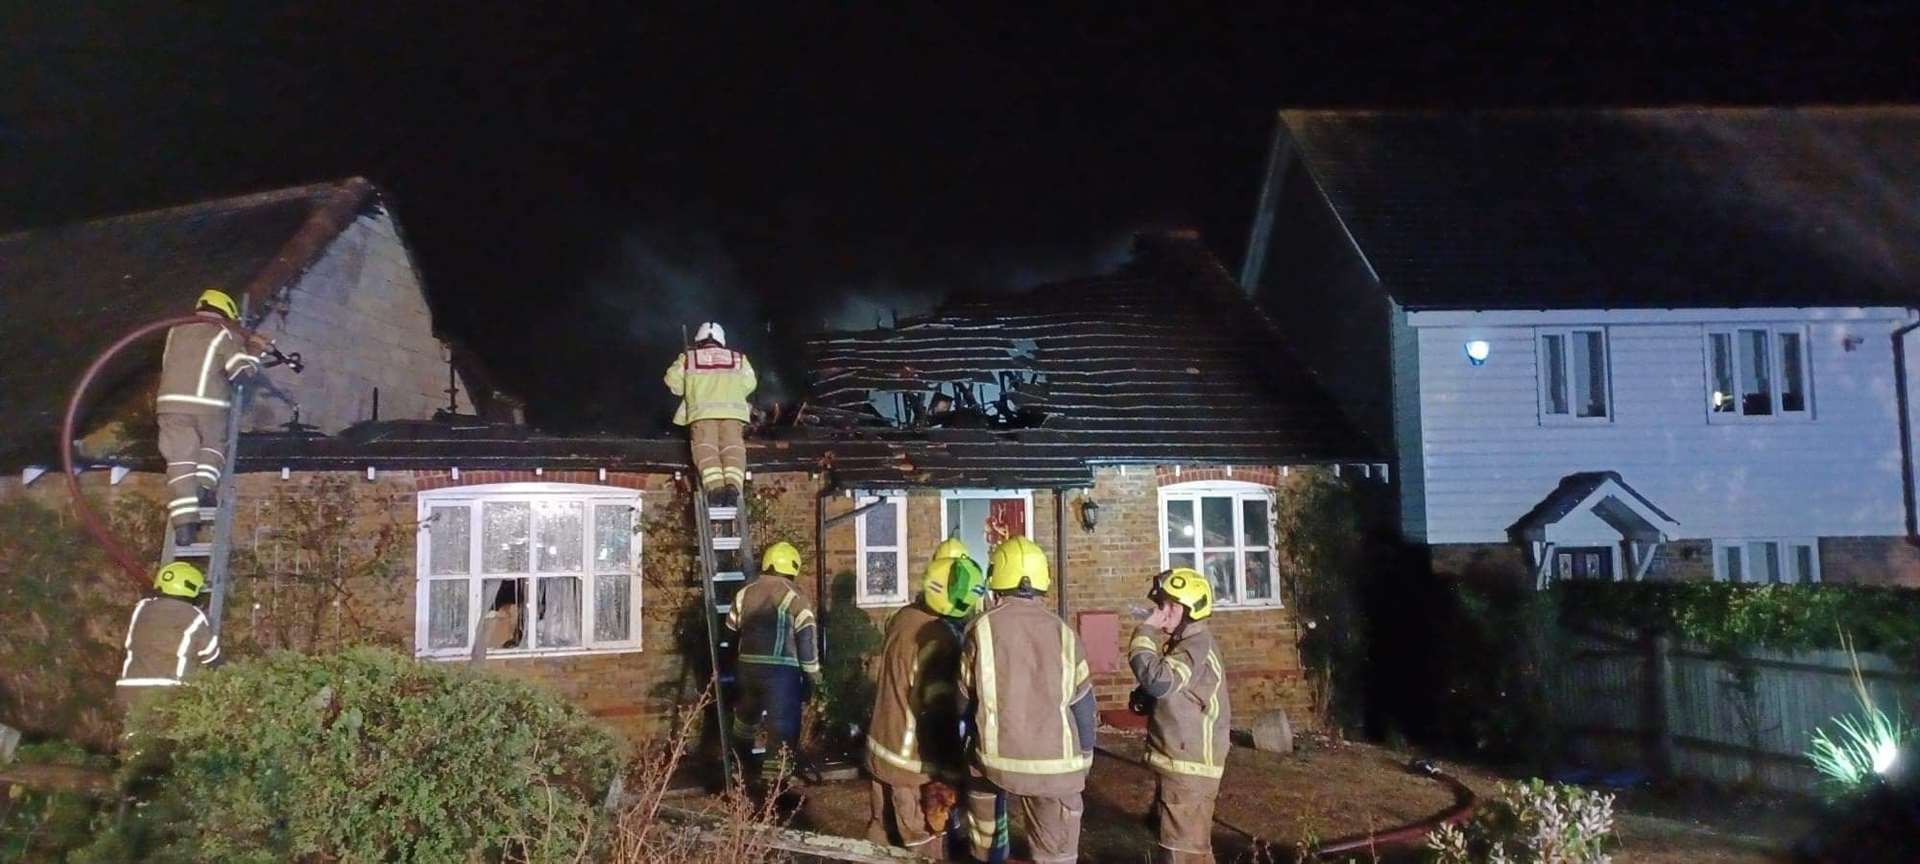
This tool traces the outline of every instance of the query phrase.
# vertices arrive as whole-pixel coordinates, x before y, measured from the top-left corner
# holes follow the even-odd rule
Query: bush
[[[1273,530],[1288,602],[1301,622],[1298,648],[1312,688],[1318,724],[1327,729],[1358,725],[1365,716],[1365,697],[1368,686],[1368,644],[1371,633],[1363,601],[1369,575],[1362,565],[1361,516],[1350,486],[1323,471],[1303,471],[1295,476],[1275,501]]]
[[[1554,661],[1551,629],[1555,616],[1554,596],[1524,587],[1497,589],[1454,583],[1449,607],[1435,611],[1442,623],[1438,643],[1445,646],[1435,720],[1444,743],[1496,761],[1543,766],[1555,753],[1555,732],[1546,687],[1546,672]]]
[[[805,745],[821,756],[848,757],[863,751],[866,724],[870,719],[875,689],[869,666],[883,645],[884,633],[855,601],[855,575],[844,571],[834,576],[831,586],[832,597],[821,616],[821,630],[828,662],[823,663],[821,692],[815,694],[809,711],[817,712],[817,724]]]
[[[1840,633],[1843,628],[1859,650],[1884,653],[1912,664],[1920,660],[1920,592],[1911,589],[1819,584],[1746,584],[1715,582],[1648,582],[1632,583],[1564,582],[1553,586],[1566,623],[1631,629],[1650,628],[1663,630],[1678,638],[1718,652],[1735,653],[1752,647],[1788,652],[1812,649],[1842,649]]]
[[[1436,864],[1606,864],[1611,860],[1606,850],[1614,845],[1612,796],[1536,779],[1518,784],[1500,784],[1496,798],[1485,801],[1465,827],[1445,826],[1429,835],[1427,843]]]
[[[485,676],[463,667],[421,663],[389,651],[364,648],[314,658],[281,652],[216,671],[166,695],[131,718],[137,752],[172,752],[172,765],[153,780],[150,798],[159,808],[176,807],[185,814],[146,841],[158,854],[196,861],[393,861],[465,863],[476,861],[574,861],[604,841],[606,825],[600,806],[621,761],[619,744],[575,707],[522,683]]]

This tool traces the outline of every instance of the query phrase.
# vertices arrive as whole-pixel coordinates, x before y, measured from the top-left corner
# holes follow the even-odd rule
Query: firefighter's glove
[[[1129,712],[1142,716],[1149,716],[1153,712],[1155,699],[1148,694],[1144,687],[1136,687],[1130,693],[1128,703]]]

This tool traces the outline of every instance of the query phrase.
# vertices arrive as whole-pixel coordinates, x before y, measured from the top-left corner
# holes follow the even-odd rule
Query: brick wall
[[[1712,545],[1710,540],[1676,540],[1661,545],[1647,576],[1649,581],[1712,581],[1714,567]]]
[[[1907,586],[1920,588],[1920,549],[1901,537],[1827,537],[1819,540],[1821,575],[1824,582]]]

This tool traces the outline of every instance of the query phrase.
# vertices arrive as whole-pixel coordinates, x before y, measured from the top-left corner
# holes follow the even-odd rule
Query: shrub
[[[177,806],[186,815],[148,841],[162,853],[200,861],[394,861],[466,863],[476,861],[573,861],[605,839],[605,818],[599,807],[621,760],[618,742],[574,707],[520,682],[489,677],[463,667],[421,663],[389,651],[362,648],[316,658],[280,652],[213,672],[164,696],[130,720],[138,752],[172,752],[172,765],[153,780],[152,800]]]
[[[1272,527],[1288,601],[1301,622],[1298,650],[1315,692],[1314,708],[1320,727],[1329,729],[1357,725],[1364,717],[1367,685],[1369,626],[1362,597],[1368,575],[1362,566],[1361,517],[1351,489],[1340,480],[1319,470],[1298,472],[1275,502]]]
[[[1627,628],[1656,628],[1715,652],[1732,653],[1751,648],[1790,651],[1843,648],[1838,631],[1843,627],[1860,650],[1884,653],[1911,663],[1920,658],[1920,592],[1912,589],[1820,584],[1746,584],[1715,582],[1648,582],[1632,583],[1564,582],[1553,587],[1567,623]]]
[[[1485,801],[1465,827],[1445,826],[1429,835],[1427,845],[1436,864],[1609,864],[1607,849],[1614,845],[1612,796],[1536,779],[1517,784],[1500,784],[1495,798]]]
[[[855,575],[844,571],[835,575],[831,584],[832,598],[821,615],[821,630],[828,661],[822,667],[822,692],[815,694],[809,710],[817,715],[810,738],[802,744],[820,755],[845,756],[861,752],[874,698],[874,683],[868,667],[884,643],[884,633],[855,601]]]
[[[737,781],[728,783],[714,815],[684,814],[665,803],[672,782],[685,755],[698,740],[701,718],[713,699],[710,687],[684,713],[672,735],[649,749],[627,774],[629,785],[614,819],[607,864],[704,864],[708,862],[736,862],[740,864],[769,864],[790,859],[769,843],[781,822],[776,802],[784,788],[778,785],[756,803]]]
[[[1455,582],[1449,605],[1435,612],[1442,622],[1438,641],[1444,648],[1435,721],[1446,743],[1498,761],[1543,765],[1555,754],[1555,732],[1546,686],[1547,672],[1555,660],[1551,629],[1555,614],[1554,597],[1528,588],[1483,588]]]

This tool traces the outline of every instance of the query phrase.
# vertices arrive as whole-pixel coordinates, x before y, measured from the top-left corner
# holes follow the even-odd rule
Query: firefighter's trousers
[[[767,733],[766,752],[757,767],[762,779],[772,779],[790,768],[797,756],[805,689],[804,674],[796,667],[742,662],[736,667],[739,693],[733,718],[735,738],[742,752],[749,752],[764,715]],[[783,746],[788,751],[783,759],[781,753]]]
[[[1219,785],[1219,779],[1158,773],[1153,813],[1157,826],[1157,842],[1152,861],[1158,864],[1209,864],[1214,861],[1211,849],[1212,822]]]
[[[727,485],[744,490],[746,464],[746,448],[744,442],[744,422],[727,419],[692,420],[690,427],[692,458],[704,489],[711,490]]]
[[[157,414],[158,448],[166,463],[169,523],[173,526],[199,522],[199,490],[214,490],[226,466],[226,457],[223,450],[227,419],[226,413],[193,414],[163,412]]]
[[[921,858],[939,860],[944,857],[944,832],[935,834],[927,824],[927,816],[922,805],[920,787],[891,785],[875,780],[870,783],[870,819],[867,830],[867,839],[877,844],[898,846]]]
[[[1006,792],[975,771],[970,778],[967,799],[970,845],[974,860],[982,862],[991,861],[996,839],[1002,830],[995,804],[1004,795],[1007,813],[1022,824],[1029,849],[1029,858],[1037,864],[1052,864],[1077,861],[1078,845],[1084,806],[1081,792],[1055,797],[1022,796]]]

